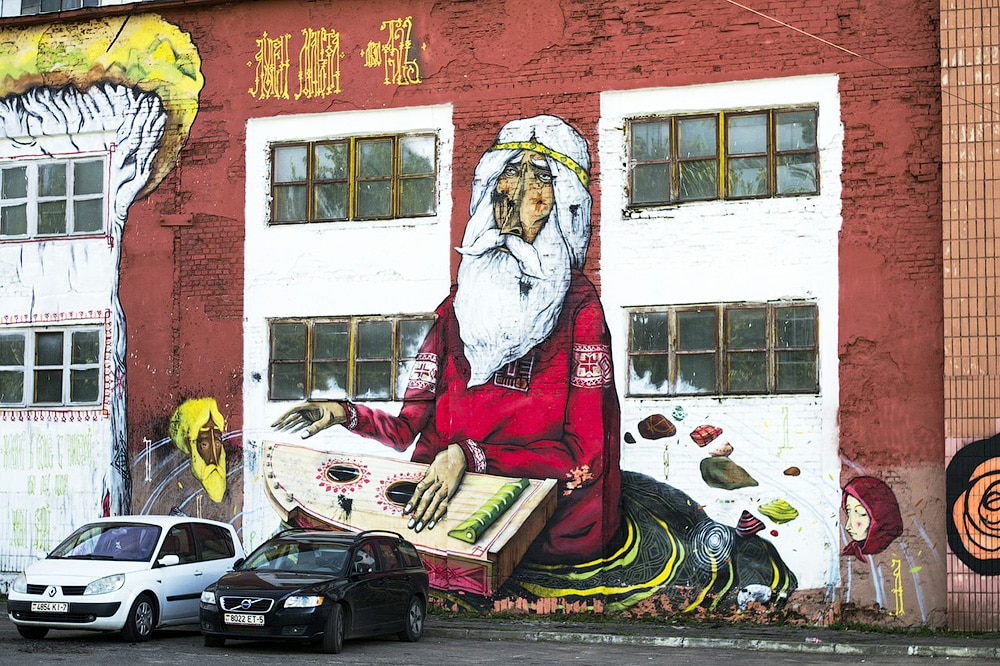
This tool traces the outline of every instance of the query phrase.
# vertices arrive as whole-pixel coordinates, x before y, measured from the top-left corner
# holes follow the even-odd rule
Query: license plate
[[[225,624],[244,625],[264,625],[264,616],[257,614],[227,613],[223,615]]]
[[[32,602],[30,608],[32,612],[53,613],[66,613],[69,609],[69,604],[64,602]]]

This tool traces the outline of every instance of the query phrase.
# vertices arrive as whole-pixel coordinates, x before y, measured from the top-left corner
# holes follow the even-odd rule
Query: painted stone
[[[646,439],[653,440],[659,439],[665,437],[670,437],[676,434],[676,428],[671,421],[661,414],[654,414],[641,421],[638,425],[639,434]]]
[[[700,469],[704,482],[711,487],[729,490],[759,485],[757,481],[751,476],[744,469],[727,457],[709,457],[702,460],[700,464]]]
[[[631,432],[626,432],[624,435],[624,441],[629,444],[633,444],[636,443],[636,439],[634,437]]]
[[[790,503],[783,499],[777,499],[770,502],[763,504],[758,507],[759,511],[774,522],[779,525],[793,520],[798,517],[799,513]]]
[[[707,424],[697,426],[690,434],[691,439],[699,446],[703,447],[715,440],[723,432],[721,428]]]
[[[736,527],[737,533],[742,536],[750,536],[765,529],[765,524],[761,520],[754,516],[748,511],[744,510],[741,515]]]
[[[732,446],[729,442],[725,442],[709,450],[709,455],[718,457],[723,456],[729,456],[734,450]]]
[[[799,476],[801,472],[799,468],[795,466],[791,466],[784,470],[783,474],[787,476]]]

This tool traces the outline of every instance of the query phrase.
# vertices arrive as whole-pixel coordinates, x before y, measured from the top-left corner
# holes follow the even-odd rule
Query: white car
[[[200,592],[243,560],[245,552],[235,529],[229,524],[190,517],[141,515],[104,518],[80,527],[43,559],[32,564],[15,578],[8,595],[8,615],[22,636],[29,639],[43,639],[50,629],[120,631],[124,639],[132,642],[148,640],[156,627],[198,623]]]

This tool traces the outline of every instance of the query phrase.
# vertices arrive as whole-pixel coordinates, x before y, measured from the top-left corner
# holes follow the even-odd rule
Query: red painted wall
[[[190,33],[200,52],[205,83],[198,114],[178,165],[154,193],[132,207],[124,238],[121,295],[128,323],[129,437],[136,448],[144,437],[163,437],[171,411],[186,397],[215,396],[231,430],[241,429],[244,170],[244,126],[250,117],[453,103],[455,130],[453,245],[459,243],[467,216],[470,184],[476,161],[506,120],[545,112],[560,116],[585,133],[595,158],[601,91],[838,72],[844,135],[839,328],[841,458],[878,470],[940,465],[943,459],[943,387],[940,129],[937,3],[927,0],[840,2],[756,2],[753,11],[728,2],[472,1],[443,3],[370,1],[276,2],[200,3],[156,8],[164,18]],[[294,99],[297,82],[289,76],[290,99],[259,99],[251,94],[258,38],[289,33],[294,45],[305,27],[341,33],[341,92],[332,96]],[[369,41],[383,40],[382,21],[412,16],[414,51],[422,82],[409,86],[383,85],[381,68],[366,68],[361,53]],[[600,163],[594,163],[594,231],[587,271],[600,286]]]

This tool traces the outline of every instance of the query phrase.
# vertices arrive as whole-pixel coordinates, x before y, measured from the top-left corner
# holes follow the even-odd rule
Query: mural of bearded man
[[[189,455],[192,474],[200,481],[209,497],[216,502],[221,502],[226,490],[226,454],[222,443],[225,421],[214,398],[197,398],[185,401],[176,409],[171,418],[169,426],[170,437],[179,450]]]
[[[591,231],[590,162],[586,140],[574,128],[556,116],[542,115],[507,122],[480,161],[473,179],[470,216],[461,246],[457,285],[437,309],[436,318],[415,360],[399,416],[348,401],[312,401],[296,406],[277,419],[272,427],[311,436],[335,423],[403,452],[413,446],[412,460],[429,464],[406,509],[411,530],[431,529],[444,515],[467,470],[517,478],[558,479],[560,490],[556,510],[508,582],[506,593],[517,596],[588,597],[603,593],[610,607],[631,605],[672,585],[683,590],[692,607],[712,602],[748,584],[765,585],[782,599],[798,585],[772,545],[756,536],[744,536],[710,518],[699,505],[682,492],[647,476],[620,470],[620,409],[614,381],[610,334],[596,289],[583,272]]]

